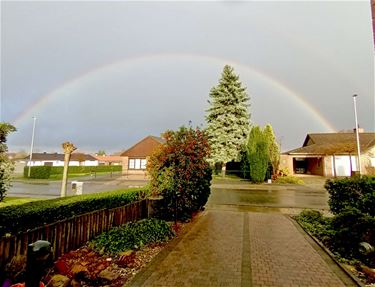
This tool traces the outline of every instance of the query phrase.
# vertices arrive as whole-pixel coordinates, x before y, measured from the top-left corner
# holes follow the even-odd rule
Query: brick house
[[[344,133],[316,133],[307,135],[302,147],[283,153],[280,160],[280,168],[287,168],[291,174],[308,174],[325,176],[329,177],[336,176],[350,176],[358,172],[356,132]],[[362,174],[373,174],[375,169],[375,133],[367,133],[359,132],[361,156],[361,166]]]
[[[146,167],[148,158],[157,147],[158,147],[165,142],[162,138],[153,136],[148,136],[125,151],[121,154],[122,160],[122,164],[123,168],[122,170],[124,175],[129,176],[137,176],[141,178],[146,178]]]

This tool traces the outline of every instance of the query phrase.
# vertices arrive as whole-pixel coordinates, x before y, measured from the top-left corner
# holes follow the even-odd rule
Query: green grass
[[[17,197],[5,197],[0,203],[0,208],[8,206],[15,205],[23,204],[29,202],[40,200],[42,199],[35,198]]]
[[[291,176],[281,176],[283,177],[279,177],[272,183],[281,184],[297,184],[301,185],[305,184],[304,181],[297,177]]]
[[[42,182],[57,181],[62,180],[63,175],[61,174],[53,174],[47,179],[41,179],[27,178],[23,177],[23,175],[14,176],[12,180],[27,182],[33,183]],[[68,174],[68,179],[78,178],[82,177],[89,176],[92,174],[90,173],[76,173],[72,174]],[[111,172],[96,172],[96,175],[107,175],[109,176],[111,174]],[[117,171],[115,172],[113,172],[112,174],[116,175],[121,173]]]

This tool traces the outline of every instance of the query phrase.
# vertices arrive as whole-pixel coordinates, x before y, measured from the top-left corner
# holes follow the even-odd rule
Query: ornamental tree
[[[272,126],[269,124],[267,124],[264,129],[264,134],[268,142],[269,160],[272,167],[272,174],[274,174],[278,171],[279,167],[280,159],[280,149],[275,137]]]
[[[212,172],[207,159],[209,155],[209,146],[206,133],[198,128],[197,129],[182,127],[177,131],[167,131],[162,136],[166,142],[156,149],[149,159],[147,165],[147,170],[151,178],[150,184],[151,192],[162,196],[163,200],[156,206],[157,216],[166,219],[172,219],[176,214],[179,219],[191,218],[192,212],[198,211],[203,208],[208,199],[210,192],[210,184]]]
[[[7,153],[8,149],[6,144],[7,136],[12,132],[16,131],[16,128],[10,124],[2,122],[0,124],[0,202],[3,200],[10,186],[11,175],[14,169],[14,165],[13,164],[8,158]]]
[[[251,130],[249,136],[247,147],[248,160],[249,166],[249,172],[250,180],[254,182],[263,182],[265,178],[268,167],[269,159],[269,152],[268,141],[262,129],[258,126],[254,126]]]
[[[206,116],[208,140],[211,147],[210,163],[214,164],[221,163],[223,176],[225,172],[226,163],[233,160],[238,160],[241,149],[246,142],[248,134],[249,128],[250,115],[248,111],[249,101],[249,97],[246,92],[246,89],[239,80],[239,76],[235,74],[233,68],[226,64],[223,70],[219,83],[211,89],[209,96],[210,98],[209,102],[210,106]]]

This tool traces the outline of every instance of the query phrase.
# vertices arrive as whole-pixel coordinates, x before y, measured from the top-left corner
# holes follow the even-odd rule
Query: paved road
[[[41,181],[36,183],[35,182],[15,181],[7,194],[10,196],[24,197],[45,198],[51,198],[60,197],[61,181],[55,181],[45,182]],[[135,187],[143,186],[147,184],[147,180],[129,180],[128,178],[121,176],[117,176],[111,177],[107,175],[105,176],[97,176],[97,178],[91,177],[85,177],[77,178],[76,180],[83,182],[83,193],[94,193],[103,191],[107,191],[124,188]],[[69,180],[67,189],[68,195],[72,195],[71,184],[71,180]]]
[[[190,225],[183,235],[171,242],[151,263],[147,268],[140,272],[127,286],[161,286],[165,287],[192,286],[265,286],[269,287],[278,286],[357,286],[355,282],[335,264],[331,258],[309,237],[302,230],[288,215],[278,212],[270,212],[269,208],[263,209],[259,207],[261,203],[244,200],[240,197],[251,198],[255,193],[255,198],[264,192],[265,204],[288,205],[293,201],[273,202],[273,192],[279,193],[289,193],[288,198],[299,196],[297,190],[283,189],[272,189],[270,195],[267,190],[246,188],[245,184],[237,183],[231,189],[227,186],[215,185],[206,211]],[[260,212],[250,212],[246,209],[226,208],[230,206],[235,206],[236,202],[250,208],[252,203],[258,206]],[[310,190],[314,192],[319,192],[320,186]]]

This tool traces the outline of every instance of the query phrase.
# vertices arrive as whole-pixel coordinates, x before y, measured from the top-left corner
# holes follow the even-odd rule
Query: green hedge
[[[100,166],[69,166],[68,171],[69,174],[78,174],[96,172],[122,172],[122,165],[102,165]],[[43,179],[47,178],[48,179],[51,175],[62,174],[64,167],[60,166],[52,167],[54,166],[36,166],[31,168],[31,173],[30,177],[32,178]],[[28,177],[28,171],[29,167],[24,167],[24,177]]]
[[[15,233],[52,223],[69,218],[73,216],[97,210],[108,208],[113,208],[125,205],[137,201],[143,197],[145,193],[145,189],[138,189],[133,189],[121,190],[76,196],[31,202],[19,205],[11,206],[0,208],[0,237],[7,233]]]
[[[356,208],[362,212],[367,213],[372,216],[375,216],[375,176],[362,176],[361,178],[359,177],[330,180],[327,180],[325,187],[328,191],[330,195],[329,204],[332,213],[337,214],[341,213],[344,209],[349,208]]]
[[[35,167],[28,168],[30,167],[24,167],[24,177],[28,177],[28,174],[30,168],[30,178],[44,179],[48,179],[50,177],[51,173],[51,166],[35,166]]]

